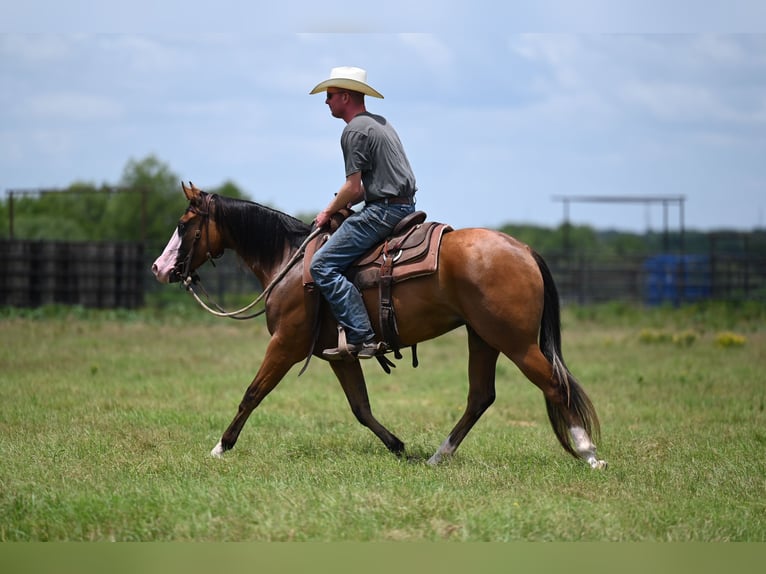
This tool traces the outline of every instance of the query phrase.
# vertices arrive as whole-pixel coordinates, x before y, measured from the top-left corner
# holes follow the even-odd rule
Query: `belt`
[[[383,203],[387,205],[414,205],[414,197],[409,196],[407,197],[397,196],[395,197],[389,197],[372,200],[366,203],[373,204]]]

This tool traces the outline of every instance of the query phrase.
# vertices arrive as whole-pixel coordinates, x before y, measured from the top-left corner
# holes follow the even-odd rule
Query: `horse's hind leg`
[[[533,345],[522,356],[509,356],[528,379],[541,389],[545,398],[550,422],[557,437],[563,448],[572,455],[585,461],[593,468],[606,468],[606,461],[598,459],[596,452],[596,446],[591,439],[591,432],[598,432],[598,420],[592,405],[584,391],[564,365],[560,363],[554,367],[537,345]]]
[[[330,364],[338,379],[343,389],[353,413],[360,423],[371,430],[386,446],[392,452],[398,455],[404,451],[404,443],[381,424],[372,413],[363,373],[359,361],[348,362],[342,361],[332,361]]]
[[[490,346],[472,329],[468,326],[469,368],[469,390],[466,409],[463,415],[446,439],[432,457],[427,462],[433,465],[437,464],[445,458],[452,455],[471,429],[495,399],[495,369],[499,352]]]

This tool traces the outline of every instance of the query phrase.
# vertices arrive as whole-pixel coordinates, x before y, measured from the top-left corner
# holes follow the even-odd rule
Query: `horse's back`
[[[484,228],[464,228],[445,235],[443,240],[439,263],[445,277],[483,283],[491,279],[492,283],[502,281],[530,286],[542,284],[539,268],[528,245],[505,233]]]
[[[528,246],[507,234],[483,228],[464,228],[445,233],[442,241],[437,274],[404,282],[394,288],[400,334],[403,342],[433,337],[465,323],[482,332],[484,325],[495,325],[494,329],[522,331],[534,341],[539,325],[543,301],[543,286],[541,273]]]

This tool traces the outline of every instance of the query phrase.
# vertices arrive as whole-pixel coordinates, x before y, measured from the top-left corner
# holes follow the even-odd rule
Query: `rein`
[[[185,267],[184,272],[186,276],[183,280],[183,285],[187,291],[191,293],[200,306],[214,316],[241,320],[245,320],[257,317],[265,313],[266,308],[246,316],[240,316],[266,298],[277,284],[284,278],[287,273],[303,255],[307,244],[324,230],[321,228],[317,228],[309,234],[287,263],[282,268],[256,299],[246,306],[236,311],[227,312],[217,304],[213,302],[214,309],[207,305],[194,290],[194,285],[198,283],[206,298],[211,298],[200,282],[199,278],[196,274],[188,273],[188,263]],[[205,218],[206,233],[209,213],[197,212]],[[208,259],[213,263],[213,256],[208,252]],[[195,237],[195,243],[200,235],[199,228]],[[202,221],[199,226],[202,227]]]

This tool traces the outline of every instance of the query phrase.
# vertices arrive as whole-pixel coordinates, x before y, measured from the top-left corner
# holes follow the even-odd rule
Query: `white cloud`
[[[112,97],[101,96],[83,93],[62,91],[63,92],[51,92],[33,96],[23,103],[20,107],[21,114],[29,117],[36,121],[78,122],[93,121],[116,120],[123,116],[123,105]]]
[[[645,82],[626,84],[621,87],[621,93],[625,102],[643,108],[660,120],[678,122],[694,122],[713,117],[720,117],[722,111],[716,98],[710,91],[701,86],[678,84],[656,83]]]
[[[71,54],[71,48],[73,37],[68,35],[6,34],[0,34],[0,59],[9,58],[5,63],[6,66],[11,59],[18,64],[33,64],[45,62],[65,61]]]
[[[690,225],[736,224],[750,227],[766,185],[766,35],[739,35],[419,34],[260,34],[184,35],[0,35],[0,173],[3,187],[64,186],[76,179],[115,181],[124,162],[154,152],[187,179],[213,186],[228,178],[290,213],[321,208],[342,180],[342,159],[338,142],[343,123],[331,117],[321,99],[307,94],[335,66],[349,63],[368,67],[371,81],[387,98],[369,102],[370,110],[387,116],[401,135],[421,185],[423,209],[454,225],[497,225],[520,217],[553,225],[561,218],[551,195],[586,193],[690,193]],[[714,206],[726,189],[748,190],[751,206],[730,205],[740,216],[725,215]],[[609,223],[641,228],[640,212],[637,222],[628,214]]]
[[[172,36],[155,37],[151,36],[115,34],[96,35],[97,48],[100,52],[99,57],[125,67],[125,72],[132,71],[140,74],[170,71],[189,68],[193,62],[194,58],[175,42]]]
[[[433,34],[411,33],[400,34],[399,37],[404,45],[413,49],[420,58],[422,62],[430,71],[434,71],[440,74],[445,74],[453,71],[453,60],[450,48],[437,36]]]

